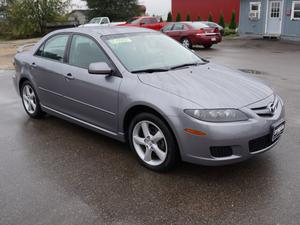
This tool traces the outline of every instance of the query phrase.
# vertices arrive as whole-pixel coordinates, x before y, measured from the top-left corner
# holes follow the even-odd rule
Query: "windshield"
[[[88,23],[91,24],[98,23],[96,24],[100,23],[101,18],[99,17],[95,17],[97,18],[94,18]]]
[[[147,70],[155,70],[162,71],[166,70],[183,65],[205,63],[200,58],[177,42],[165,35],[158,33],[132,33],[130,34],[122,34],[105,36],[104,39],[107,44],[125,67],[131,72]]]

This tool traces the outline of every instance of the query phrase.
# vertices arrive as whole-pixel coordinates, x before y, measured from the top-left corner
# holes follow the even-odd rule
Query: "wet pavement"
[[[195,49],[197,53],[215,62],[246,71],[260,71],[253,75],[270,83],[286,102],[287,128],[279,144],[272,150],[243,163],[222,167],[205,167],[183,163],[174,171],[164,174],[154,173],[140,166],[134,156],[125,145],[96,133],[53,117],[47,117],[42,120],[29,120],[22,107],[21,102],[14,90],[11,80],[12,71],[0,71],[0,225],[67,224],[131,224],[265,224],[300,225],[300,81],[299,68],[300,44],[292,44],[272,41],[244,40],[228,40],[210,50]]]

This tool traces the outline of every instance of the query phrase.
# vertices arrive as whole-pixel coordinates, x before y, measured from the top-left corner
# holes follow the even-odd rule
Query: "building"
[[[207,20],[210,13],[212,15],[214,22],[218,22],[221,14],[223,13],[225,21],[225,23],[230,23],[232,13],[233,9],[236,13],[236,22],[238,22],[239,18],[240,0],[172,0],[172,13],[174,21],[178,13],[180,13],[182,20],[186,20],[185,19],[189,13],[191,20],[196,21],[200,16],[202,20]]]
[[[69,12],[68,19],[68,21],[71,22],[81,25],[86,23],[87,22],[88,14],[89,10],[87,9],[75,9],[77,10],[73,10],[70,14]]]
[[[283,39],[296,40],[300,40],[300,0],[257,0],[253,1],[249,0],[241,0],[240,9],[239,32],[241,36],[250,36],[261,37],[265,36],[272,37],[279,37]]]

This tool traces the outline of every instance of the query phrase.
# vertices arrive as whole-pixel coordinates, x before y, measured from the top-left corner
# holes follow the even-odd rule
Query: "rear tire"
[[[23,105],[26,112],[31,118],[38,119],[42,118],[45,114],[42,110],[41,108],[39,99],[35,90],[33,86],[29,81],[25,81],[22,85],[20,91]]]
[[[210,49],[212,46],[212,44],[207,44],[209,45],[204,45],[205,50],[206,49]]]
[[[164,121],[157,116],[153,114],[147,113],[141,113],[134,117],[129,127],[128,138],[130,147],[135,153],[140,163],[145,167],[154,171],[162,172],[167,171],[175,167],[175,166],[179,160],[179,155],[177,146],[176,141],[171,131]]]
[[[184,38],[181,40],[181,44],[185,47],[191,49],[192,47],[192,45],[189,39],[188,38]]]

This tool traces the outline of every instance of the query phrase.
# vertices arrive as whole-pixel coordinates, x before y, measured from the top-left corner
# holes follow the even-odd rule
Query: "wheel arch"
[[[21,96],[21,90],[23,83],[27,81],[30,82],[30,80],[26,77],[22,77],[19,82],[18,85],[18,89]]]
[[[123,129],[126,141],[128,140],[129,130],[130,123],[135,116],[141,113],[151,113],[155,115],[161,119],[166,125],[170,130],[176,142],[176,145],[178,149],[179,154],[181,153],[180,148],[177,137],[175,134],[171,121],[169,121],[163,113],[153,107],[147,105],[139,104],[140,105],[135,105],[131,107],[127,110],[123,119]]]

